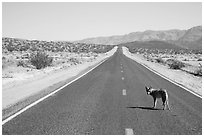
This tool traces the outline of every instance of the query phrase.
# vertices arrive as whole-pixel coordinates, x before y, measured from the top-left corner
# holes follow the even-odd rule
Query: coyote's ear
[[[150,88],[146,86],[145,87],[146,91],[148,92]]]

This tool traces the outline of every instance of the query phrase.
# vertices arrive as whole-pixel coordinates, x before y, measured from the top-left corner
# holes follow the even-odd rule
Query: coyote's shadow
[[[138,109],[151,110],[163,110],[161,109],[150,107],[138,106],[136,107],[126,107],[129,108],[134,109]]]

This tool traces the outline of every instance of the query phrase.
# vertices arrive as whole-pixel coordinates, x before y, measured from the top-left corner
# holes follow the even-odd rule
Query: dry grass
[[[58,52],[48,52],[47,54],[52,57],[53,57],[53,62],[51,66],[40,70],[37,70],[35,66],[33,66],[29,60],[29,53],[27,52],[14,52],[9,54],[3,53],[2,58],[2,80],[3,84],[13,80],[24,79],[24,77],[28,78],[29,77],[34,77],[32,76],[39,74],[37,73],[43,72],[45,73],[54,70],[56,70],[64,68],[68,68],[75,65],[82,64],[86,62],[91,62],[97,59],[100,55],[101,54],[93,53],[78,53]],[[28,57],[25,58],[25,54],[26,56],[28,53]]]
[[[136,52],[136,54],[132,53],[129,52],[128,48],[124,47],[123,48],[123,53],[128,57],[138,62],[147,66],[161,74],[170,79],[188,88],[201,95],[202,95],[202,66],[198,64],[201,64],[201,61],[198,61],[198,58],[202,58],[202,55],[200,54],[191,54],[193,53],[185,54],[173,54],[157,53],[141,52],[143,53]],[[171,64],[176,60],[185,64],[185,66],[184,67],[177,70],[174,69],[170,69],[168,64]],[[160,61],[161,59],[166,63],[161,63],[157,61],[155,61],[159,58]]]
[[[157,63],[167,66],[171,69],[178,69],[186,72],[193,75],[198,76],[202,76],[202,66],[199,64],[202,64],[202,54],[200,51],[188,50],[181,50],[165,49],[150,49],[134,48],[136,49],[131,49],[132,51],[132,53],[137,53],[135,54],[141,55],[148,61]]]

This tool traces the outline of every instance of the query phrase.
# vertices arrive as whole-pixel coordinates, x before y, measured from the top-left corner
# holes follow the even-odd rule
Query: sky
[[[10,2],[3,2],[2,7],[2,37],[12,37],[26,39],[51,40],[68,40],[66,41],[80,40],[86,38],[102,36],[121,35],[127,34],[132,32],[150,30],[186,29],[188,29],[195,26],[202,25],[202,2],[193,3],[191,2],[181,3],[176,2],[174,3],[167,3],[169,2],[161,3],[157,2],[147,3],[132,2],[124,3],[120,2],[106,3],[73,3],[67,2],[61,3],[56,2],[44,3],[40,2],[36,3],[32,2],[25,3],[21,2],[16,3]]]

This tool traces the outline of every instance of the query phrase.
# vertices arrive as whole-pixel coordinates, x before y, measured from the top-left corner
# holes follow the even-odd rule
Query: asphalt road
[[[85,76],[74,82],[60,91],[24,112],[2,126],[2,134],[73,134],[93,134],[97,135],[128,134],[197,134],[202,134],[202,99],[173,84],[153,73],[139,64],[123,55],[120,49],[110,58]],[[157,109],[152,109],[153,103],[152,97],[147,95],[145,91],[145,85],[150,85],[155,88],[163,88],[167,89],[169,96],[169,104],[172,111],[162,110],[161,100],[157,102]]]

